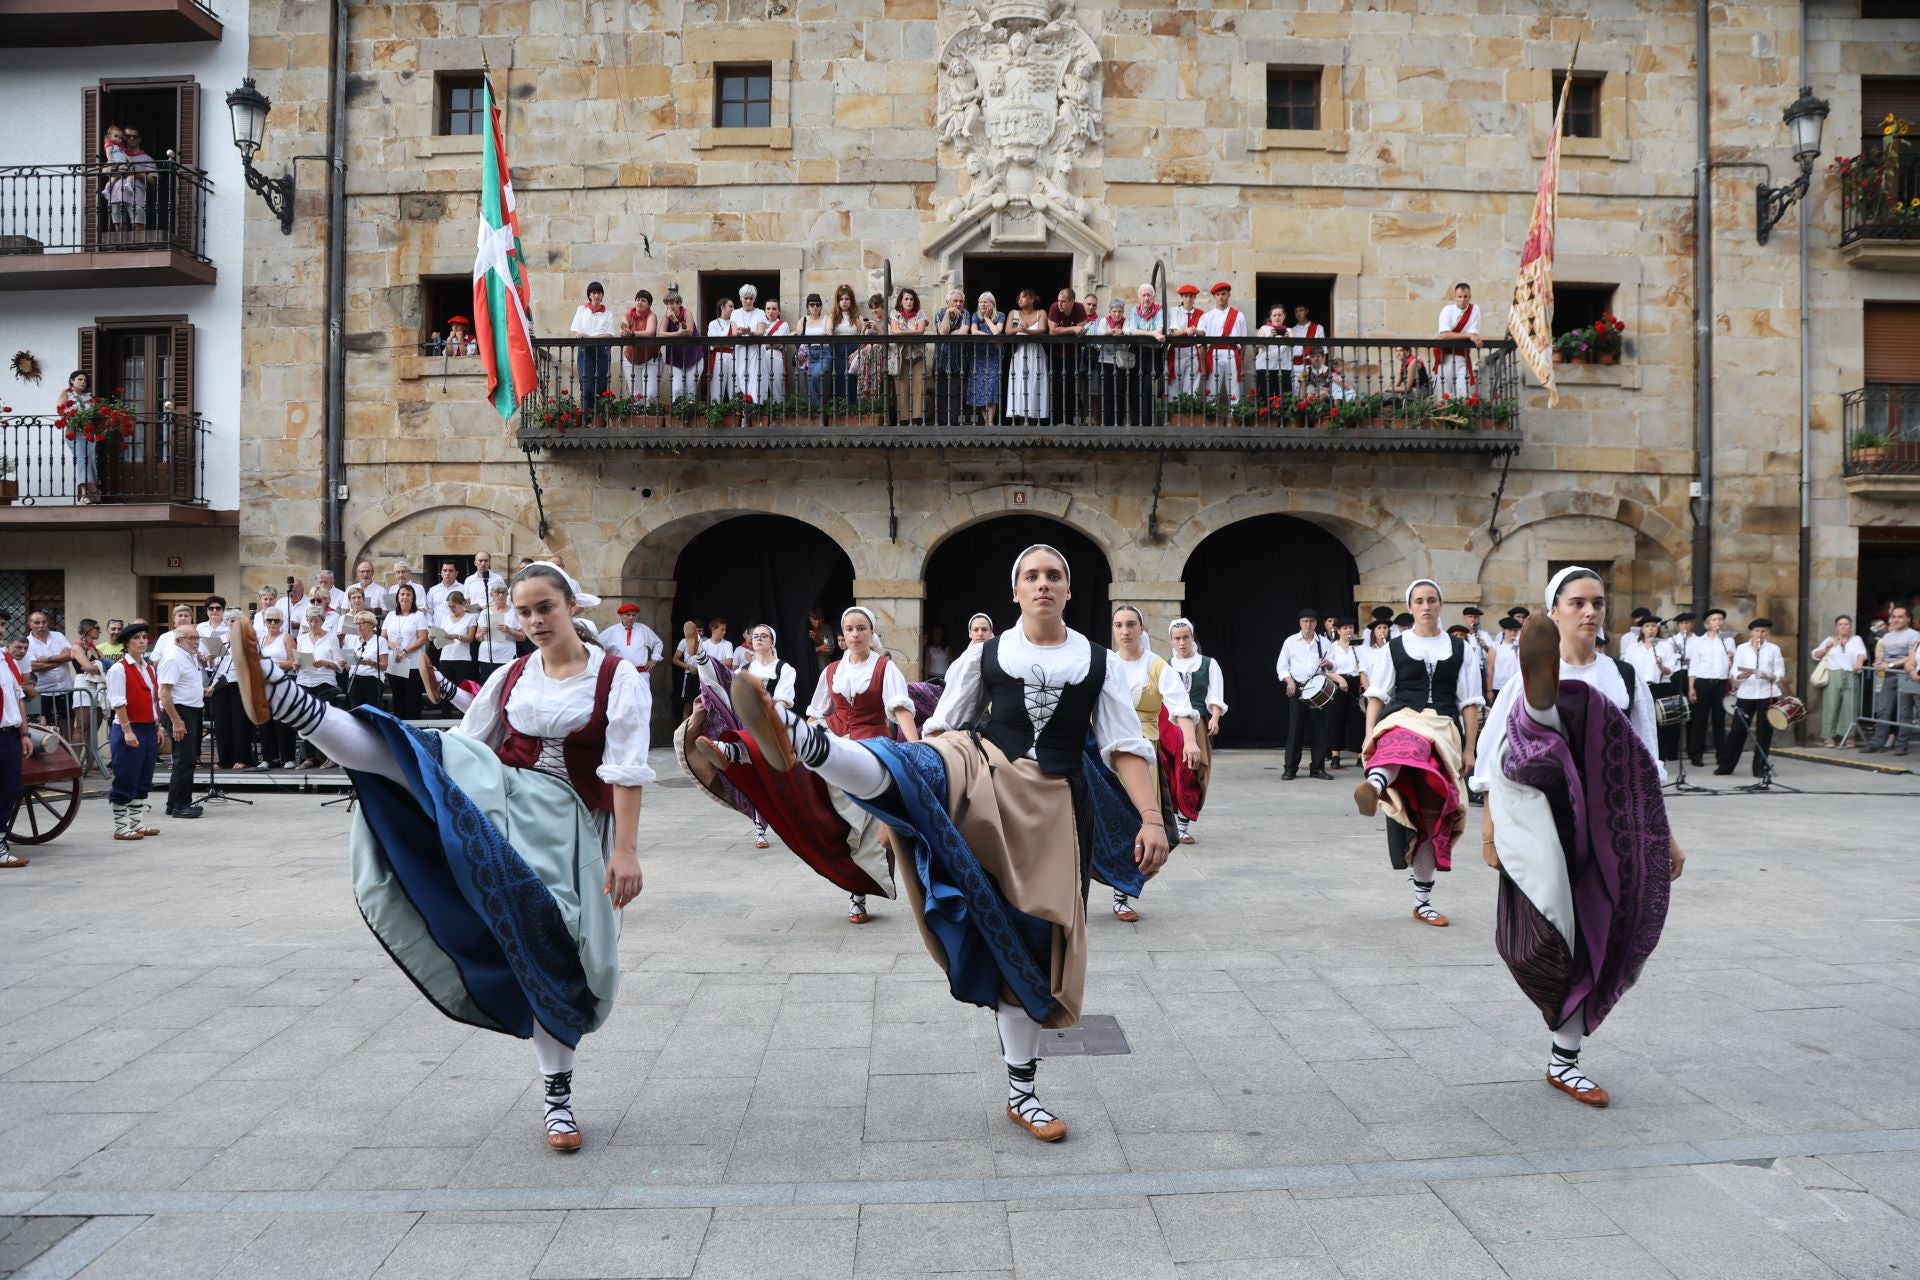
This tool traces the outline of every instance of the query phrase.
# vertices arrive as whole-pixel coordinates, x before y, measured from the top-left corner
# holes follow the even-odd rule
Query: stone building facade
[[[827,534],[851,560],[852,587],[909,665],[917,662],[929,563],[943,545],[1011,513],[1052,516],[1105,554],[1112,598],[1140,602],[1156,632],[1193,601],[1192,560],[1208,537],[1260,516],[1289,515],[1267,562],[1247,566],[1250,595],[1288,591],[1287,528],[1319,527],[1353,560],[1341,606],[1396,601],[1410,577],[1435,577],[1455,603],[1529,601],[1553,561],[1607,565],[1616,601],[1668,612],[1698,600],[1771,616],[1791,662],[1799,647],[1798,212],[1756,243],[1755,165],[1792,170],[1782,112],[1806,82],[1831,103],[1826,156],[1856,150],[1864,84],[1876,77],[1920,77],[1920,19],[1880,19],[1871,0],[1813,0],[1805,51],[1797,4],[1736,0],[1712,7],[1714,438],[1711,582],[1694,583],[1696,367],[1696,41],[1691,0],[1370,0],[1325,10],[1266,0],[1172,6],[1117,0],[632,0],[441,0],[352,6],[348,38],[346,553],[383,558],[488,546],[498,554],[559,553],[594,590],[641,600],[664,635],[687,573],[726,570],[680,562],[693,538],[743,514],[787,515]],[[677,282],[690,298],[742,272],[774,279],[791,315],[803,294],[837,286],[964,284],[1001,254],[1048,260],[1080,288],[1129,292],[1163,259],[1168,282],[1232,280],[1243,297],[1298,288],[1328,300],[1335,335],[1429,338],[1450,285],[1471,280],[1500,332],[1551,119],[1554,84],[1576,46],[1596,136],[1568,139],[1559,207],[1558,279],[1606,300],[1628,327],[1619,365],[1562,365],[1559,406],[1529,389],[1512,457],[1428,452],[899,448],[557,450],[529,456],[487,405],[475,363],[419,354],[447,285],[471,271],[480,139],[446,134],[446,93],[486,64],[502,97],[538,330],[561,334],[589,279],[606,281],[610,304]],[[263,582],[310,563],[322,496],[321,207],[288,236],[249,234],[242,561]],[[1865,267],[1840,249],[1839,190],[1816,170],[1810,195],[1813,613],[1823,618],[1861,603],[1863,545],[1920,584],[1920,522],[1914,485],[1843,476],[1842,395],[1862,386],[1865,304],[1920,300],[1920,266]],[[254,0],[251,70],[274,101],[272,145],[285,154],[314,150],[327,115],[330,49],[321,7]],[[720,126],[716,82],[744,65],[768,77],[764,125]],[[1307,87],[1313,127],[1268,128],[1274,76]]]

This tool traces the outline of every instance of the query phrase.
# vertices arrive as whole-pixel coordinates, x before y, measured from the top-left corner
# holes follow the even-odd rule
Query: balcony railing
[[[1882,138],[1873,137],[1862,154],[1847,160],[1839,171],[1841,191],[1841,244],[1845,246],[1861,240],[1892,240],[1920,242],[1920,157],[1882,150]]]
[[[1877,384],[1850,391],[1843,398],[1843,417],[1846,445],[1844,473],[1848,476],[1897,475],[1920,475],[1920,384]]]
[[[640,448],[864,446],[1290,449],[1503,450],[1518,444],[1521,373],[1511,342],[1445,343],[1437,358],[1435,339],[1157,339],[1145,335],[1028,337],[879,336],[632,340],[628,339],[537,339],[538,389],[522,402],[519,438],[527,448],[632,447]]]
[[[163,413],[135,415],[132,428],[122,441],[97,443],[70,438],[52,415],[0,415],[0,457],[11,466],[0,480],[0,503],[39,507],[82,505],[83,498],[107,507],[139,504],[206,505],[205,479],[208,425],[198,414]]]
[[[35,288],[94,285],[208,283],[215,277],[207,254],[206,222],[211,186],[205,173],[168,159],[127,165],[0,166],[0,288]]]
[[[221,40],[223,27],[211,5],[203,0],[0,0],[0,48],[90,47]]]

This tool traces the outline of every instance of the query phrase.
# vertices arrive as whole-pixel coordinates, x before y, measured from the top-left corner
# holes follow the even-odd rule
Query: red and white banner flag
[[[1562,87],[1516,282],[1506,324],[1522,360],[1548,392],[1550,408],[1558,403],[1558,392],[1552,359],[1553,347],[1552,321],[1554,306],[1552,273],[1560,152],[1564,118],[1573,78],[1571,66]]]

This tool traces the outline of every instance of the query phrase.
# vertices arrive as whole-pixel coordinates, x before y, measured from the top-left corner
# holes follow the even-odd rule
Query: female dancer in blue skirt
[[[250,719],[286,724],[348,770],[360,796],[351,841],[355,896],[365,919],[390,955],[435,1006],[459,1022],[532,1040],[544,1091],[546,1140],[555,1151],[578,1151],[582,1138],[570,1104],[576,1044],[610,1015],[618,984],[618,914],[643,888],[636,842],[642,787],[655,780],[647,761],[651,694],[636,668],[583,643],[572,619],[592,603],[560,568],[540,561],[522,568],[513,579],[512,606],[535,651],[492,673],[452,731],[416,730],[372,706],[345,711],[320,703],[279,670],[264,670],[250,626],[235,622],[236,678]],[[436,694],[458,705],[457,691],[435,672]]]

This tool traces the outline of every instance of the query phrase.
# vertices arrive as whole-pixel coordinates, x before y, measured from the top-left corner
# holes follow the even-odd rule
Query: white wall
[[[213,507],[230,511],[238,506],[237,446],[241,380],[241,299],[244,201],[258,198],[245,188],[223,98],[247,74],[247,0],[210,0],[225,29],[219,42],[88,48],[0,50],[0,77],[8,125],[0,134],[0,165],[80,163],[82,159],[82,90],[104,78],[192,75],[201,88],[199,156],[213,188],[207,207],[206,245],[219,277],[213,286],[31,291],[0,294],[0,358],[24,349],[38,356],[47,374],[37,387],[0,370],[0,401],[19,413],[50,413],[67,375],[77,364],[76,331],[100,316],[183,314],[196,326],[195,403],[209,425],[205,494]]]

